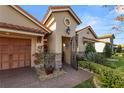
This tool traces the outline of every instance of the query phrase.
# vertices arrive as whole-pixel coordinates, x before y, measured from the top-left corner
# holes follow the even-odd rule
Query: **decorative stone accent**
[[[61,69],[62,67],[62,54],[61,53],[57,53],[55,56],[55,68],[57,69]]]
[[[62,75],[66,73],[64,70],[54,70],[54,72],[53,73],[48,75],[46,74],[44,69],[43,69],[37,68],[39,69],[36,69],[37,74],[39,79],[42,81],[54,78]]]

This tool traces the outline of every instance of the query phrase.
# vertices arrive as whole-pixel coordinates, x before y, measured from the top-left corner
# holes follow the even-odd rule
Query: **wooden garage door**
[[[6,38],[0,37],[0,70],[10,69],[23,67],[30,66],[31,58],[31,41],[27,39],[23,39],[11,38]]]

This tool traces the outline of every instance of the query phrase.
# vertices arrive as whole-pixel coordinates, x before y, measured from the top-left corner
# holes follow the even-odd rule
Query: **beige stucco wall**
[[[54,29],[52,33],[48,38],[48,44],[50,52],[57,53],[62,53],[62,36],[65,37],[71,37],[75,35],[75,31],[77,24],[73,17],[67,12],[55,12],[57,13],[52,13],[52,16],[51,17],[55,18],[56,25],[56,29],[55,30]],[[67,27],[64,23],[64,21],[65,17],[70,18],[71,22],[70,29],[71,30],[69,36],[66,32]],[[68,56],[69,58],[67,58],[68,64],[70,62],[70,56]],[[72,55],[70,54],[65,54],[68,55]],[[49,21],[51,18],[48,20]]]
[[[61,51],[62,36],[69,37],[71,37],[75,35],[75,29],[77,25],[76,21],[75,21],[71,15],[67,12],[61,12],[57,13],[53,13],[51,17],[54,17],[56,22],[56,30],[54,30],[52,34],[48,37],[48,40],[49,44],[48,42],[49,48],[49,50],[56,53],[61,53],[62,49]],[[67,27],[64,23],[64,18],[66,17],[70,18],[71,22],[71,26],[70,27],[71,31],[70,35],[66,34],[66,31]],[[48,21],[51,19],[50,17]]]
[[[76,22],[71,15],[67,12],[62,12],[58,13],[54,13],[57,24],[57,27],[55,32],[56,34],[56,53],[61,53],[62,49],[61,47],[62,45],[62,36],[67,37],[71,37],[75,35],[75,31],[77,24]],[[67,27],[64,23],[64,19],[65,17],[70,18],[71,22],[70,29],[71,30],[69,36],[66,32]]]
[[[6,5],[1,5],[0,8],[0,22],[3,22],[17,25],[25,26],[33,28],[39,28],[39,26],[38,26],[27,18],[21,14],[19,13],[10,6]]]
[[[16,40],[16,38],[29,39],[31,40],[31,66],[33,67],[34,66],[34,62],[35,58],[33,55],[36,51],[37,47],[36,48],[37,42],[37,37],[35,36],[31,36],[20,34],[15,34],[11,33],[8,35],[4,34],[6,33],[1,33],[0,31],[0,37],[6,37],[15,38]]]
[[[89,29],[83,29],[83,32],[82,29],[79,33],[78,31],[78,46],[77,51],[80,52],[84,52],[85,50],[86,44],[83,43],[83,37],[94,39],[96,38],[94,36]],[[89,34],[88,35],[88,33],[89,33]]]

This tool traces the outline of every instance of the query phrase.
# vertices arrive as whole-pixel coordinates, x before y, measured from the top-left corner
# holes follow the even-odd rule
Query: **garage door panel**
[[[13,54],[13,61],[18,61],[18,56],[19,58],[18,54]]]
[[[0,70],[2,70],[2,66],[0,64]]]
[[[10,69],[10,65],[9,62],[2,62],[2,70]]]
[[[1,67],[2,64],[1,57],[0,55],[0,70],[2,70],[2,65]]]
[[[30,66],[31,58],[31,40],[25,39],[10,38],[0,37],[0,70],[16,68],[21,67]]]
[[[3,70],[8,69],[10,68],[9,55],[4,53],[5,54],[2,54],[1,58],[2,68]]]
[[[18,61],[13,61],[11,64],[11,68],[18,68]]]
[[[8,55],[9,50],[9,46],[7,45],[1,45],[1,53],[4,53],[2,54],[7,53]]]
[[[1,57],[2,62],[8,62],[9,60],[9,55],[7,54],[2,54],[2,59]]]
[[[19,54],[19,60],[25,60],[25,54]]]
[[[25,64],[24,60],[20,60],[19,63],[19,67],[24,67],[25,65]]]

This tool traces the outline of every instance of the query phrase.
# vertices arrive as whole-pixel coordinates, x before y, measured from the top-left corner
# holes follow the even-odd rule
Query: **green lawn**
[[[121,71],[123,71],[124,73],[124,58],[122,57],[117,56],[113,56],[110,60],[109,58],[108,61],[104,63],[104,65],[115,69]]]
[[[95,87],[92,81],[88,80],[86,81],[81,83],[75,86],[74,88],[95,88]]]

